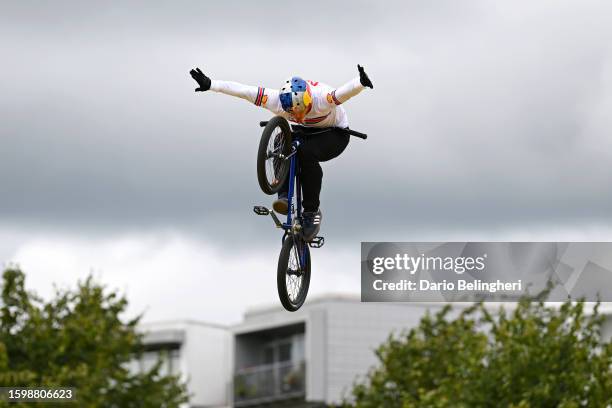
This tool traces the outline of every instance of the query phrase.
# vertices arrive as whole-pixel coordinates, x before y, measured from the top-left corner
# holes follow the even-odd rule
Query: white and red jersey
[[[323,83],[308,80],[313,100],[312,108],[305,117],[302,125],[317,127],[338,127],[345,128],[349,126],[347,114],[341,104],[359,93],[365,88],[360,82],[359,77],[357,77],[337,89]],[[210,90],[241,98],[269,110],[275,114],[283,117],[292,122],[296,122],[292,115],[282,109],[278,89],[273,89],[244,85],[236,82],[217,80],[212,80]]]

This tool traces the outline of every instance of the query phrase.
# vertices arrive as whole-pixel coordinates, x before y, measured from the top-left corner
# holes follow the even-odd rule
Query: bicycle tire
[[[280,190],[289,174],[290,160],[281,160],[277,170],[276,164],[272,161],[272,170],[274,171],[273,180],[269,180],[266,169],[266,165],[269,160],[276,160],[269,157],[269,146],[270,138],[274,135],[277,128],[281,129],[282,143],[281,149],[283,155],[288,156],[291,151],[291,129],[287,120],[280,116],[274,116],[264,127],[260,141],[257,158],[257,172],[258,182],[262,191],[266,194],[271,195],[275,194]]]
[[[307,243],[301,240],[298,242],[296,247],[293,235],[288,235],[285,239],[282,246],[279,257],[277,273],[277,287],[280,300],[282,305],[287,311],[294,312],[298,310],[303,304],[306,298],[309,289],[311,270],[311,260],[309,247]],[[292,301],[289,291],[287,277],[291,273],[287,273],[291,270],[290,264],[292,255],[294,256],[299,251],[295,250],[301,245],[302,251],[306,251],[305,257],[305,264],[301,273],[301,284],[298,292]]]

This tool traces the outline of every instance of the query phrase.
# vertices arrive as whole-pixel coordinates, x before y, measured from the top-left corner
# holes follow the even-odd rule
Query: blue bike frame
[[[286,221],[282,226],[286,233],[283,237],[283,241],[285,238],[287,233],[291,230],[293,221],[292,216],[294,209],[295,209],[293,200],[294,194],[296,197],[296,202],[297,206],[296,217],[301,220],[302,209],[301,196],[301,185],[298,173],[299,166],[297,151],[300,144],[300,138],[295,138],[297,139],[292,141],[292,151],[287,159],[290,159],[289,180],[289,185],[287,198],[289,207]],[[297,244],[296,240],[294,242],[299,254],[300,270],[306,265],[306,251]],[[294,133],[292,137],[296,137]]]
[[[298,163],[297,150],[300,144],[300,140],[299,139],[292,142],[292,152],[289,157],[290,157],[289,183],[288,194],[287,198],[289,206],[286,223],[283,224],[283,229],[290,230],[292,226],[292,214],[294,210],[293,196],[296,195],[297,210],[296,214],[299,218],[301,215],[301,188],[299,178],[297,175]]]

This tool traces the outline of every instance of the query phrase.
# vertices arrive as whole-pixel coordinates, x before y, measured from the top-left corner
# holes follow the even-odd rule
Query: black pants
[[[300,177],[302,185],[302,203],[304,211],[317,211],[320,204],[319,198],[322,184],[323,171],[319,163],[327,161],[339,156],[346,148],[349,142],[350,136],[340,128],[330,128],[326,131],[322,133],[318,133],[325,129],[319,128],[312,128],[300,127],[298,131],[302,141],[298,149],[298,160],[300,168]],[[289,177],[281,190],[280,194],[287,194],[289,183]],[[294,131],[297,127],[298,126],[294,126]]]

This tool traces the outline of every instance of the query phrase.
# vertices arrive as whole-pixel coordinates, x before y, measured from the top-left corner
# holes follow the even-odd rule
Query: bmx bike
[[[303,305],[309,289],[311,270],[311,261],[310,248],[321,248],[325,243],[324,237],[318,236],[307,242],[304,238],[302,227],[302,208],[300,174],[297,151],[305,136],[328,132],[335,128],[326,128],[318,129],[289,124],[287,120],[280,116],[275,116],[271,120],[259,122],[263,129],[257,159],[257,172],[259,185],[264,193],[271,195],[278,192],[289,177],[288,192],[288,211],[286,221],[282,222],[272,209],[262,206],[254,206],[254,212],[259,215],[270,215],[276,227],[283,230],[282,245],[278,261],[277,274],[277,287],[280,300],[285,309],[292,312],[297,310]],[[368,135],[349,129],[340,129],[350,135],[365,139]]]

